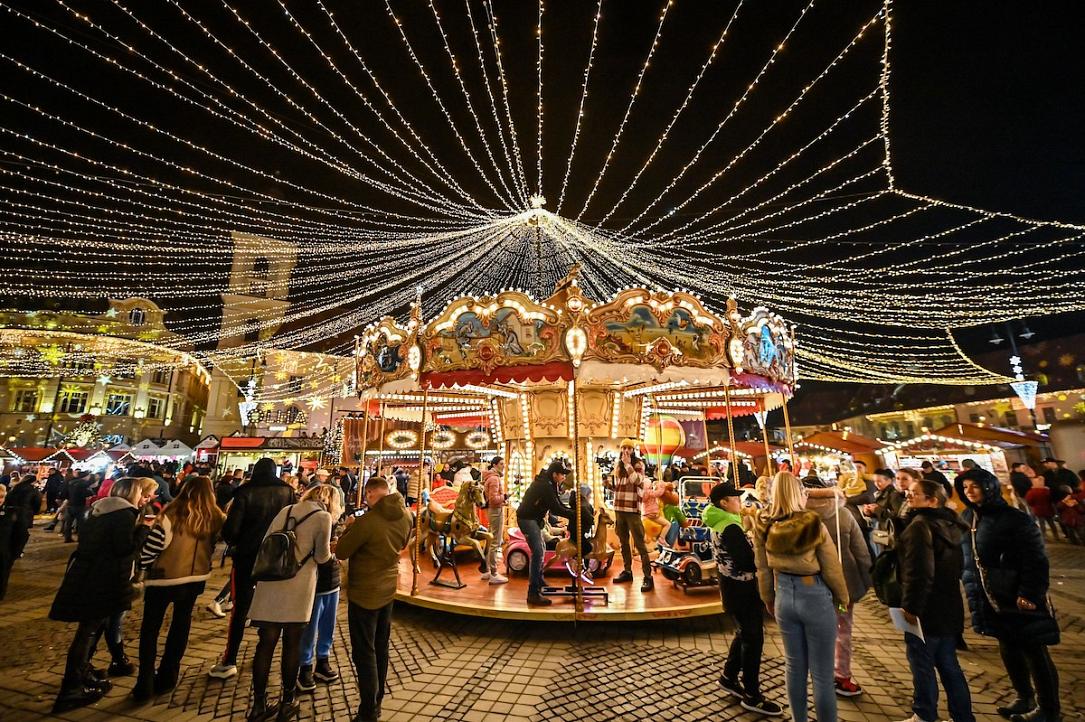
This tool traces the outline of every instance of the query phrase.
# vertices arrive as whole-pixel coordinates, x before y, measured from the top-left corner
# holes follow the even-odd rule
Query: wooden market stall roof
[[[1047,436],[1039,433],[1020,431],[998,427],[967,423],[955,423],[930,432],[935,435],[954,437],[966,440],[982,442],[1003,448],[1012,448],[1024,446],[1041,447],[1050,443]]]
[[[13,447],[8,450],[28,463],[36,463],[41,462],[54,454],[59,450],[55,447]]]
[[[806,445],[816,448],[821,447],[842,452],[853,456],[874,454],[879,450],[885,448],[886,444],[874,439],[850,431],[819,431],[795,443],[797,447],[801,448]]]

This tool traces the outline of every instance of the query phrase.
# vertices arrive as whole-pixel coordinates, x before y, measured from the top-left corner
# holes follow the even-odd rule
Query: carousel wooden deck
[[[431,584],[437,570],[427,562],[422,565],[417,595],[411,596],[412,570],[406,551],[400,559],[399,583],[396,598],[400,602],[451,613],[492,618],[559,622],[574,621],[597,622],[643,620],[663,620],[717,614],[722,612],[718,588],[714,586],[695,588],[685,592],[675,587],[657,573],[655,590],[646,594],[639,592],[641,578],[638,568],[634,584],[613,584],[611,579],[622,570],[619,560],[607,575],[596,580],[598,585],[606,587],[609,593],[609,604],[599,600],[585,599],[583,612],[577,615],[573,598],[552,597],[553,604],[548,607],[529,607],[526,602],[527,575],[512,575],[508,584],[491,585],[481,579],[476,562],[464,558],[459,567],[460,577],[467,586],[457,590]],[[546,583],[557,586],[572,582],[567,574],[554,573],[546,576]],[[445,580],[455,580],[451,569],[446,569],[441,577]]]

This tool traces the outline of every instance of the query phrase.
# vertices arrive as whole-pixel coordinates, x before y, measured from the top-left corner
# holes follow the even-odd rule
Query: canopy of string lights
[[[765,305],[797,323],[799,374],[814,380],[983,384],[1006,379],[971,363],[954,341],[953,329],[1030,315],[1080,310],[1084,227],[954,204],[896,185],[891,155],[892,11],[890,0],[839,4],[726,2],[623,3],[601,0],[562,4],[481,0],[265,2],[257,9],[236,1],[143,3],[0,0],[8,38],[0,52],[0,240],[8,269],[0,280],[0,293],[9,298],[147,297],[171,309],[170,329],[213,364],[254,357],[265,346],[349,355],[354,332],[384,314],[405,314],[420,285],[428,317],[454,295],[521,289],[543,298],[575,262],[586,294],[605,299],[627,285],[690,291],[717,310],[732,296],[746,306]],[[273,313],[253,300],[252,313],[220,314],[237,254],[290,257],[289,308]],[[243,340],[253,321],[278,332],[270,342]],[[237,233],[275,242],[237,247]]]

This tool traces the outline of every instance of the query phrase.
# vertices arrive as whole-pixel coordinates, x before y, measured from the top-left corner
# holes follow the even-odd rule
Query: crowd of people
[[[373,722],[379,718],[386,684],[392,608],[400,557],[412,528],[411,514],[394,482],[373,474],[361,484],[347,469],[305,471],[296,475],[263,457],[246,472],[239,469],[213,480],[206,468],[137,464],[108,478],[85,472],[51,473],[40,491],[37,476],[28,473],[0,487],[0,561],[3,565],[0,596],[5,589],[12,563],[21,556],[35,515],[45,509],[54,516],[49,530],[61,523],[63,538],[76,544],[48,614],[52,620],[76,623],[53,713],[62,713],[97,702],[113,688],[109,678],[136,674],[131,699],[140,704],[175,688],[188,644],[193,612],[210,576],[220,541],[232,563],[230,582],[208,608],[224,617],[222,606],[231,604],[224,653],[208,674],[222,681],[237,676],[238,651],[249,627],[256,629],[248,720],[291,720],[300,715],[299,695],[340,678],[329,660],[334,640],[343,564],[345,560],[350,650],[361,697],[355,720]],[[143,598],[136,665],[127,657],[124,646],[126,614]],[[280,649],[280,693],[277,702],[267,697],[275,649]],[[104,670],[92,665],[98,643],[104,636],[112,661]],[[159,641],[169,607],[173,609],[163,645]]]
[[[229,616],[222,655],[207,674],[223,682],[238,675],[238,653],[249,626],[256,630],[248,720],[295,719],[301,710],[298,696],[339,678],[331,658],[345,560],[349,638],[361,699],[356,720],[378,720],[386,686],[391,619],[399,559],[413,528],[409,502],[420,492],[403,470],[359,480],[349,469],[292,471],[265,457],[249,468],[213,477],[206,468],[137,465],[107,478],[87,472],[51,472],[40,490],[36,475],[12,476],[0,488],[0,599],[14,561],[22,555],[35,514],[46,508],[66,542],[77,542],[48,616],[76,624],[54,710],[58,713],[96,702],[111,689],[110,677],[137,674],[131,697],[140,704],[175,687],[187,646],[193,614],[223,543],[222,563],[231,558],[230,581],[207,607],[217,617]],[[913,716],[904,722],[935,722],[940,681],[953,722],[974,721],[968,685],[957,658],[968,609],[974,631],[995,638],[1016,698],[998,711],[1013,722],[1060,721],[1059,678],[1048,649],[1061,637],[1047,593],[1049,581],[1043,530],[1076,543],[1085,481],[1048,458],[1042,476],[1026,464],[1015,464],[1008,485],[972,462],[951,483],[936,467],[868,470],[860,461],[834,485],[809,472],[799,479],[785,460],[772,478],[737,474],[714,485],[701,522],[711,530],[721,598],[736,631],[718,684],[747,710],[778,717],[785,709],[764,696],[761,675],[765,612],[776,620],[784,644],[788,708],[796,722],[808,719],[808,682],[817,719],[837,719],[837,699],[864,693],[851,671],[853,608],[873,587],[904,631],[905,654],[913,677]],[[667,486],[653,479],[630,443],[624,443],[607,481],[624,568],[613,583],[633,583],[637,548],[644,593],[655,589],[643,519],[659,517]],[[552,603],[543,592],[544,527],[550,517],[577,520],[575,501],[562,501],[571,467],[558,456],[525,489],[514,516],[531,550],[527,603],[536,607]],[[502,458],[494,458],[481,474],[467,464],[441,472],[453,483],[477,479],[483,485],[492,533],[500,540],[508,499]],[[142,596],[137,665],[125,655],[125,615]],[[484,561],[489,584],[505,584],[494,543]],[[591,488],[584,488],[579,523],[585,537],[593,521]],[[280,651],[280,697],[267,697],[275,650]],[[105,670],[90,664],[103,636],[112,661]],[[757,488],[762,503],[753,513],[742,504],[743,486]],[[169,606],[174,607],[163,646],[159,642]],[[687,471],[679,467],[666,471],[675,482]]]

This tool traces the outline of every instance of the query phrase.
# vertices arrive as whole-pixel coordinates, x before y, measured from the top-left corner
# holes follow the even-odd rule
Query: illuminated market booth
[[[890,468],[920,467],[923,461],[930,461],[952,481],[962,469],[961,464],[965,459],[972,459],[979,466],[993,473],[1005,482],[1009,480],[1009,465],[1016,462],[1038,463],[1048,442],[1047,437],[1041,434],[966,423],[955,423],[931,432],[926,432],[914,438],[890,444],[880,453]]]
[[[827,482],[835,482],[839,471],[852,471],[853,462],[862,461],[870,472],[882,466],[879,454],[886,446],[883,442],[851,432],[834,430],[817,432],[794,443],[794,467],[801,477],[812,472]]]
[[[477,444],[485,444],[506,459],[505,484],[511,497],[507,511],[513,523],[520,492],[536,473],[558,456],[567,459],[577,484],[590,483],[594,508],[605,505],[599,459],[615,457],[622,439],[635,439],[649,464],[662,465],[683,439],[671,439],[663,449],[665,418],[699,419],[724,418],[730,444],[734,444],[732,417],[780,408],[792,394],[795,377],[792,332],[784,320],[761,307],[744,316],[733,299],[719,316],[689,293],[625,289],[603,303],[585,297],[577,284],[575,267],[550,297],[540,302],[519,291],[504,291],[493,296],[455,298],[431,321],[424,322],[417,302],[406,324],[387,317],[366,328],[356,341],[356,383],[367,413],[343,425],[342,462],[371,457],[375,441],[382,468],[393,462],[385,456],[395,428],[398,458],[405,461],[412,443],[415,459],[430,458],[454,420],[478,428]],[[578,592],[570,603],[528,610],[525,603],[526,581],[519,577],[500,587],[479,583],[473,563],[460,567],[466,586],[451,590],[441,585],[420,585],[422,571],[404,554],[398,599],[414,604],[488,616],[553,619],[613,619],[718,613],[718,594],[686,598],[664,586],[644,596],[611,586],[609,603],[599,604]],[[424,473],[420,482],[428,492],[433,479]]]

